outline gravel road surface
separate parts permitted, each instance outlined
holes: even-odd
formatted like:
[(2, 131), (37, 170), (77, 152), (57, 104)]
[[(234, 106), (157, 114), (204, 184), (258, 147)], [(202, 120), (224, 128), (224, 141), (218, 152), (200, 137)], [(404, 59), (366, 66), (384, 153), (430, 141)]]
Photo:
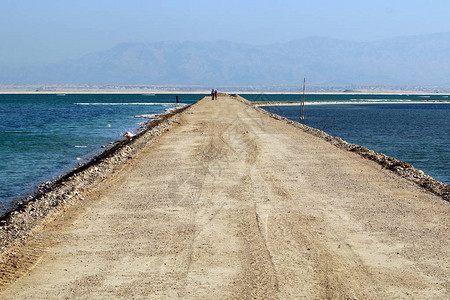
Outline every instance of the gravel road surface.
[(276, 120), (229, 96), (221, 95), (214, 102), (208, 97), (187, 109), (171, 129), (150, 143), (124, 165), (122, 169), (89, 191), (82, 202), (68, 209), (64, 216), (43, 226), (21, 251), (26, 262), (16, 281), (3, 285), (0, 295), (2, 299), (359, 299), (448, 299), (450, 292), (450, 203), (357, 154), (342, 150), (283, 121)]

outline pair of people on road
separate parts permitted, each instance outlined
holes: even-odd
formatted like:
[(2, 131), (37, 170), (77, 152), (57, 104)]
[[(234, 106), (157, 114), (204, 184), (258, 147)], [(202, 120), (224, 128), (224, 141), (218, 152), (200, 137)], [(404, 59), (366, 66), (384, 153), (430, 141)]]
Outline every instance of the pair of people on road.
[(212, 100), (217, 100), (218, 98), (218, 91), (213, 89), (212, 90), (211, 92)]

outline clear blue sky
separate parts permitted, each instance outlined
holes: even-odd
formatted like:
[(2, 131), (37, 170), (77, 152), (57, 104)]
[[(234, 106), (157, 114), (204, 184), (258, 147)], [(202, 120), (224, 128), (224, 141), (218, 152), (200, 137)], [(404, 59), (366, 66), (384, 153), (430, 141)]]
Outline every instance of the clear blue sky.
[(278, 1), (262, 0), (229, 0), (225, 1), (219, 0), (185, 0), (122, 0), (0, 0), (0, 66), (7, 66), (34, 63), (42, 63), (71, 58), (94, 51), (99, 51), (111, 48), (120, 42), (152, 42), (166, 40), (186, 41), (225, 40), (255, 44), (266, 44), (313, 36), (318, 36), (357, 41), (370, 41), (405, 35), (415, 35), (442, 32), (450, 32), (450, 0), (442, 0), (282, 0)]

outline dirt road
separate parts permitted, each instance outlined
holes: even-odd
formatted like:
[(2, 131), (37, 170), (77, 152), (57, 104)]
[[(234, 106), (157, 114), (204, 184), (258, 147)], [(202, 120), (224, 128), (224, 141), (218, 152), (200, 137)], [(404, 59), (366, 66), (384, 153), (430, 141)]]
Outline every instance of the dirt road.
[(24, 252), (32, 267), (14, 283), (4, 286), (0, 295), (1, 299), (163, 299), (447, 299), (450, 294), (450, 203), (443, 200), (354, 153), (343, 151), (282, 121), (275, 120), (228, 96), (220, 96), (216, 102), (206, 98), (189, 109), (172, 129), (147, 146), (120, 171), (89, 193), (82, 204), (69, 210), (64, 218), (50, 223), (31, 240)]

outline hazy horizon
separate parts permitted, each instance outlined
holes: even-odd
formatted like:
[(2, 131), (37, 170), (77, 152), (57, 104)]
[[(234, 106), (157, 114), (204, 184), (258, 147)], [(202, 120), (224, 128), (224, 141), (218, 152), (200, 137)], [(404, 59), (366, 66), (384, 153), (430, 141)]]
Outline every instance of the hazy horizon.
[(248, 44), (223, 41), (217, 42), (188, 42), (128, 43), (120, 44), (105, 51), (100, 51), (62, 62), (35, 66), (30, 65), (17, 68), (5, 68), (0, 74), (0, 84), (25, 84), (29, 83), (48, 84), (98, 84), (102, 85), (115, 84), (164, 84), (187, 85), (261, 85), (296, 84), (305, 76), (311, 84), (328, 85), (431, 85), (450, 86), (450, 33), (437, 34), (397, 38), (374, 42), (353, 42), (319, 37), (300, 39), (286, 43), (279, 43), (268, 46), (253, 46)]
[(287, 0), (280, 4), (276, 4), (269, 0), (240, 2), (235, 0), (210, 2), (203, 0), (188, 3), (184, 1), (154, 1), (132, 0), (128, 2), (100, 0), (95, 2), (84, 0), (74, 2), (42, 0), (43, 1), (5, 0), (0, 4), (3, 15), (0, 21), (0, 67), (19, 67), (25, 65), (45, 64), (79, 57), (89, 53), (107, 50), (121, 43), (149, 43), (163, 41), (216, 41), (221, 40), (252, 45), (264, 45), (279, 43), (316, 36), (347, 41), (362, 42), (369, 42), (402, 36), (411, 36), (450, 32), (450, 23), (444, 22), (450, 12), (450, 2), (441, 0), (428, 1), (410, 0), (391, 1), (383, 0), (372, 3), (354, 0), (340, 2), (325, 0), (312, 2)]
[(24, 61), (23, 64), (17, 64), (9, 65), (0, 63), (0, 67), (3, 66), (15, 68), (15, 67), (32, 66), (37, 66), (56, 63), (64, 62), (68, 60), (78, 59), (88, 55), (104, 52), (113, 49), (122, 45), (137, 44), (141, 44), (145, 45), (149, 44), (168, 43), (207, 43), (205, 42), (218, 43), (222, 42), (254, 46), (269, 46), (279, 44), (285, 44), (301, 40), (318, 38), (319, 39), (324, 39), (365, 44), (367, 43), (380, 42), (391, 40), (415, 37), (425, 37), (443, 34), (450, 34), (450, 31), (436, 32), (428, 34), (416, 34), (396, 36), (387, 37), (368, 41), (357, 41), (349, 39), (338, 38), (316, 35), (295, 38), (282, 42), (283, 41), (273, 42), (253, 42), (255, 43), (229, 40), (224, 39), (210, 40), (184, 40), (166, 39), (150, 41), (138, 41), (140, 42), (125, 41), (119, 42), (108, 47), (100, 48), (91, 50), (70, 56), (71, 57), (60, 57), (56, 56), (52, 59), (45, 61), (41, 61), (39, 60), (31, 62)]

